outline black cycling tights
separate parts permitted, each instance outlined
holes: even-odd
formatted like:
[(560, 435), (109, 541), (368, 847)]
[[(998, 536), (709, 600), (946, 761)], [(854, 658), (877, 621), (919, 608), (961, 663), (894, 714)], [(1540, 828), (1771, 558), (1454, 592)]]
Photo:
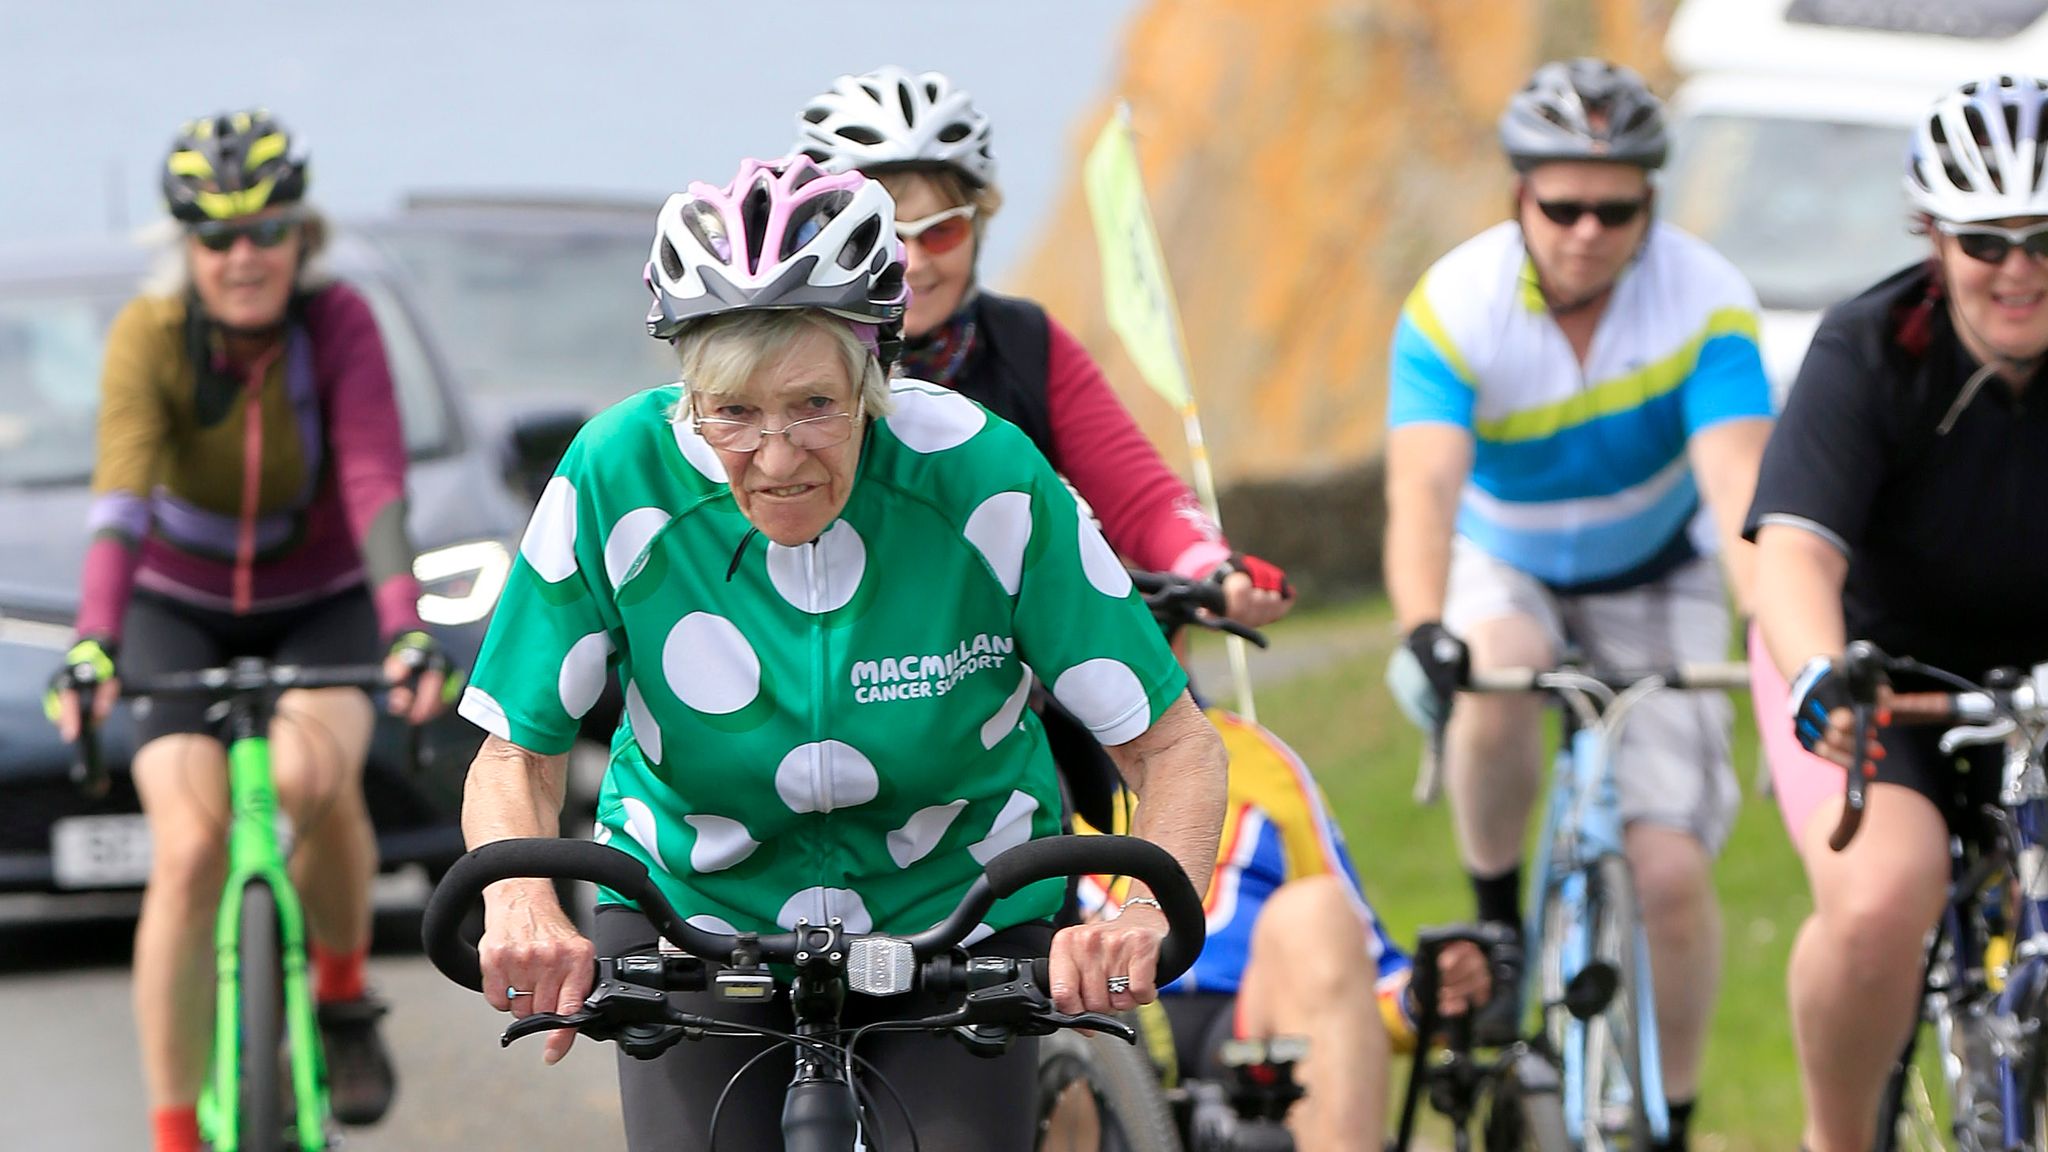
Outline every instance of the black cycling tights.
[[(1037, 1040), (1019, 1037), (1004, 1056), (988, 1060), (973, 1056), (948, 1035), (873, 1032), (862, 1040), (855, 1052), (872, 1065), (859, 1078), (879, 1115), (882, 1131), (868, 1135), (869, 1152), (910, 1152), (913, 1146), (902, 1110), (908, 1108), (919, 1147), (928, 1152), (958, 1149), (1028, 1152), (1034, 1144)], [(739, 1068), (774, 1042), (755, 1038), (711, 1037), (681, 1043), (651, 1062), (619, 1054), (621, 1096), (628, 1152), (662, 1152), (710, 1147), (706, 1137), (715, 1104)], [(795, 1058), (785, 1050), (761, 1058), (732, 1089), (719, 1116), (716, 1149), (743, 1152), (782, 1147), (779, 1116)], [(601, 955), (652, 951), (657, 933), (637, 910), (606, 905), (597, 914), (595, 942)], [(720, 1001), (708, 992), (670, 994), (678, 1010), (788, 1031), (793, 1027), (786, 1000), (756, 1007)], [(850, 996), (841, 1023), (854, 1027), (877, 1020), (929, 1015), (939, 1010), (935, 999), (921, 992), (882, 1000)], [(1028, 924), (1005, 930), (971, 949), (979, 955), (1043, 956), (1051, 935), (1047, 924)], [(877, 1072), (901, 1098), (901, 1107), (878, 1079)]]

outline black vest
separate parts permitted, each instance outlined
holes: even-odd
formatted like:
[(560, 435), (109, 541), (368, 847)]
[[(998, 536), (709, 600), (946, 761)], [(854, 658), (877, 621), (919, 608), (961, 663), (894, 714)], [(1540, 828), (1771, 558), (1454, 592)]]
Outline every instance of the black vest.
[(974, 345), (948, 385), (1024, 431), (1057, 471), (1062, 467), (1053, 442), (1048, 392), (1050, 326), (1045, 311), (1032, 302), (981, 291), (973, 305)]

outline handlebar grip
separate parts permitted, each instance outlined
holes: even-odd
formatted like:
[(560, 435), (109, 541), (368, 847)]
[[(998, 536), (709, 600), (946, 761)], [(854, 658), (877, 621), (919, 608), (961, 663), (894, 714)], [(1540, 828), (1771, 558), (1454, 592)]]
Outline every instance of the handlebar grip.
[(98, 800), (108, 794), (110, 781), (103, 759), (99, 737), (93, 715), (94, 691), (90, 688), (75, 689), (75, 698), (78, 710), (78, 730), (73, 761), (70, 771), (70, 779), (79, 792), (87, 798)]
[(498, 841), (480, 846), (457, 860), (433, 891), (422, 919), (422, 946), (437, 969), (451, 981), (481, 992), (482, 978), (478, 950), (461, 937), (463, 919), (488, 885), (506, 879), (523, 877), (588, 879), (641, 903), (654, 887), (645, 865), (623, 852), (585, 840), (531, 838)]
[(994, 895), (1000, 899), (1034, 882), (1083, 874), (1122, 875), (1144, 882), (1158, 899), (1170, 928), (1162, 947), (1155, 981), (1162, 987), (1186, 972), (1199, 954), (1207, 932), (1201, 901), (1178, 861), (1156, 843), (1127, 836), (1089, 835), (1052, 837), (1031, 841), (1006, 851), (988, 863), (984, 873)]

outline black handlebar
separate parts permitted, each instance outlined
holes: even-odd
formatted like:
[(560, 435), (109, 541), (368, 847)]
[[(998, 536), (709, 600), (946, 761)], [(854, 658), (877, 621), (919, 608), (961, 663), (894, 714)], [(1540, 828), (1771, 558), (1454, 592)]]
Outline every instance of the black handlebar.
[(1130, 577), (1164, 632), (1170, 637), (1181, 627), (1193, 625), (1223, 632), (1242, 638), (1261, 648), (1269, 647), (1263, 634), (1226, 617), (1228, 605), (1221, 583), (1213, 580), (1194, 580), (1171, 573), (1132, 571)]
[(1863, 760), (1879, 689), (1885, 683), (1888, 659), (1882, 651), (1867, 641), (1850, 642), (1845, 651), (1841, 670), (1852, 701), (1852, 748), (1857, 764), (1846, 773), (1844, 810), (1829, 838), (1830, 848), (1837, 853), (1845, 850), (1859, 830), (1867, 801), (1867, 776)]
[[(643, 863), (620, 851), (591, 841), (535, 838), (497, 841), (470, 851), (453, 865), (432, 893), (421, 925), (425, 952), (445, 977), (472, 990), (483, 990), (478, 951), (459, 932), (463, 919), (488, 885), (511, 878), (581, 879), (597, 883), (636, 903), (664, 937), (694, 956), (723, 963), (738, 956), (747, 964), (788, 962), (812, 945), (808, 933), (789, 932), (765, 936), (733, 935), (699, 929), (680, 916), (656, 886)], [(1028, 842), (993, 858), (950, 916), (920, 934), (903, 938), (919, 961), (941, 956), (965, 938), (995, 901), (1039, 881), (1092, 873), (1128, 876), (1147, 884), (1161, 904), (1170, 932), (1163, 943), (1155, 980), (1161, 987), (1184, 972), (1199, 954), (1206, 932), (1201, 902), (1177, 861), (1154, 843), (1118, 835), (1056, 836)]]

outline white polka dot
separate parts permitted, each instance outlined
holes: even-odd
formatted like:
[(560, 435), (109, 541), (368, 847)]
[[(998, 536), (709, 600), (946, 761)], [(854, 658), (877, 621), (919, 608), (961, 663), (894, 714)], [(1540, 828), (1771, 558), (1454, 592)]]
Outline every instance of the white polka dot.
[(968, 802), (962, 798), (946, 804), (926, 807), (917, 812), (900, 828), (888, 834), (886, 839), (888, 851), (899, 868), (907, 868), (930, 853)]
[(1016, 688), (991, 718), (984, 722), (980, 730), (981, 741), (986, 749), (992, 749), (1016, 728), (1027, 702), (1034, 678), (1028, 666), (1020, 666), (1021, 675)]
[(597, 632), (582, 636), (568, 651), (558, 676), (558, 694), (564, 709), (571, 718), (580, 719), (593, 707), (603, 690), (607, 668), (607, 659), (613, 648), (605, 632)]
[(777, 923), (784, 928), (793, 930), (799, 917), (816, 926), (823, 926), (835, 917), (840, 919), (845, 930), (852, 933), (866, 933), (872, 931), (873, 921), (859, 894), (851, 889), (820, 887), (807, 888), (790, 897), (777, 916)]
[(1092, 519), (1082, 518), (1079, 524), (1079, 547), (1083, 570), (1090, 584), (1098, 591), (1114, 599), (1121, 599), (1129, 595), (1133, 586), (1129, 573)]
[(798, 813), (828, 812), (869, 802), (877, 797), (879, 784), (878, 775), (872, 762), (858, 750), (836, 739), (799, 745), (785, 756), (778, 766), (775, 783), (778, 794), (791, 810)]
[(685, 923), (702, 930), (732, 935), (737, 933), (737, 929), (723, 918), (707, 913), (700, 913), (687, 918)]
[(865, 572), (866, 550), (864, 542), (851, 525), (837, 520), (813, 543), (792, 548), (771, 542), (767, 545), (767, 566), (772, 585), (789, 604), (809, 613), (825, 613), (845, 606), (853, 597)]
[(604, 544), (604, 555), (607, 574), (613, 588), (620, 587), (643, 566), (635, 564), (654, 537), (671, 520), (668, 511), (654, 507), (641, 507), (626, 513), (614, 525)]
[(574, 549), (576, 537), (576, 491), (567, 477), (557, 476), (550, 480), (539, 500), (520, 545), (520, 554), (542, 579), (550, 583), (559, 582), (575, 572), (577, 565)]
[(947, 450), (965, 443), (981, 430), (987, 419), (985, 410), (957, 393), (934, 386), (904, 387), (899, 385), (892, 393), (893, 410), (885, 419), (886, 425), (906, 447), (923, 455)]
[(1103, 744), (1113, 746), (1128, 742), (1148, 729), (1151, 722), (1149, 700), (1137, 675), (1127, 666), (1113, 659), (1097, 658), (1078, 664), (1060, 675), (1052, 686), (1054, 697), (1092, 731)]
[(636, 684), (629, 682), (625, 690), (625, 705), (629, 723), (635, 739), (650, 762), (659, 765), (662, 760), (662, 734)]
[(507, 741), (511, 740), (509, 719), (501, 705), (481, 689), (472, 685), (467, 687), (457, 709), (459, 714), (487, 733)]
[(995, 930), (988, 924), (984, 922), (979, 924), (962, 939), (961, 946), (966, 947), (971, 947), (992, 936)]
[(643, 801), (633, 797), (623, 797), (620, 802), (625, 815), (625, 830), (640, 847), (647, 852), (658, 867), (665, 871), (669, 870), (659, 848), (656, 818), (651, 808)]
[(759, 695), (760, 659), (734, 624), (727, 619), (698, 611), (684, 617), (669, 634), (663, 649), (663, 670), (671, 689), (688, 706), (704, 713), (727, 714), (744, 708)]
[(1014, 596), (1020, 587), (1024, 556), (1032, 530), (1029, 493), (1011, 491), (996, 494), (981, 503), (970, 516), (964, 528), (964, 535), (980, 552), (993, 570), (1006, 592)]
[(594, 828), (591, 838), (594, 842), (601, 845), (610, 843), (612, 839), (612, 832), (609, 826), (599, 823)]
[(1037, 799), (1022, 791), (1014, 791), (996, 818), (989, 834), (981, 841), (969, 847), (970, 856), (984, 866), (998, 855), (1031, 839), (1032, 814), (1038, 809)]
[(700, 873), (716, 872), (732, 867), (748, 858), (760, 844), (749, 835), (745, 826), (738, 821), (714, 815), (690, 814), (683, 818), (698, 834), (691, 850), (691, 868)]
[(684, 457), (706, 479), (718, 484), (728, 484), (729, 480), (724, 466), (713, 449), (693, 430), (686, 417), (673, 423), (675, 438)]

